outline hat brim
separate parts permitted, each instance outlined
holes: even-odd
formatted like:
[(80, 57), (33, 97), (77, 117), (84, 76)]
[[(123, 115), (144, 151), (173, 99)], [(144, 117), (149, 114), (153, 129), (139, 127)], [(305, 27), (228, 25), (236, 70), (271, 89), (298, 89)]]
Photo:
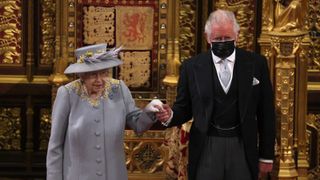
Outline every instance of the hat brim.
[(75, 63), (70, 65), (65, 69), (64, 73), (66, 74), (79, 73), (83, 73), (97, 71), (105, 69), (107, 69), (121, 65), (123, 63), (121, 60), (117, 59), (109, 59), (106, 61), (104, 61), (96, 63)]

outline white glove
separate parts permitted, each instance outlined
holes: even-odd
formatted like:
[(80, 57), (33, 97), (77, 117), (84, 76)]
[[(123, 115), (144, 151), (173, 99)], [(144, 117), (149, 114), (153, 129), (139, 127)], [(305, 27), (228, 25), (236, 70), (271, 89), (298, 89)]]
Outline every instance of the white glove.
[(144, 109), (146, 112), (159, 112), (159, 108), (158, 110), (155, 106), (157, 105), (161, 107), (162, 108), (163, 103), (158, 99), (154, 99), (149, 103), (148, 103)]

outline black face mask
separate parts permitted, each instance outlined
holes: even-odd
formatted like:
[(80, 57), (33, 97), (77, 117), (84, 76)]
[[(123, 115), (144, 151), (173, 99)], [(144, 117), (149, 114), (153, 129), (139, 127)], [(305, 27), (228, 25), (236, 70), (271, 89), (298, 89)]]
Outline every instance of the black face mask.
[(235, 47), (234, 42), (234, 40), (229, 40), (231, 41), (217, 42), (212, 42), (211, 45), (211, 49), (213, 53), (213, 54), (221, 58), (222, 59), (224, 59), (229, 56), (233, 53)]

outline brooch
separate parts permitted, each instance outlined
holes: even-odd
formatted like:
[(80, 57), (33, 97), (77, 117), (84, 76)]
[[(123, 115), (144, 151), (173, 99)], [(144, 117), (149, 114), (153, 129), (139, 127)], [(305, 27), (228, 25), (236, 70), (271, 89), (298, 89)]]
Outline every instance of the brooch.
[(111, 99), (113, 99), (114, 95), (118, 92), (119, 86), (118, 84), (112, 84), (110, 90), (108, 94), (108, 98)]

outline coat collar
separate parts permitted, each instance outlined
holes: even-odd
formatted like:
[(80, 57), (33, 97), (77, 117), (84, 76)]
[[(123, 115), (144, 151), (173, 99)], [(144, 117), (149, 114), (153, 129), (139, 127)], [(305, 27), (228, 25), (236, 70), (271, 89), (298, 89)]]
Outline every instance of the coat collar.
[(98, 107), (100, 104), (100, 99), (113, 99), (114, 96), (119, 92), (120, 86), (120, 80), (109, 78), (108, 78), (105, 83), (105, 86), (101, 97), (97, 99), (94, 99), (90, 98), (84, 85), (81, 81), (82, 80), (78, 79), (67, 84), (65, 86), (68, 90), (73, 92), (79, 96), (82, 99), (86, 101), (93, 107)]
[(198, 128), (204, 132), (206, 132), (208, 128), (208, 123), (211, 118), (213, 106), (213, 66), (214, 66), (211, 54), (211, 50), (196, 60), (193, 70), (195, 79), (195, 83), (198, 93), (199, 93), (204, 110), (205, 116), (203, 120), (198, 121), (196, 125), (200, 127)]

